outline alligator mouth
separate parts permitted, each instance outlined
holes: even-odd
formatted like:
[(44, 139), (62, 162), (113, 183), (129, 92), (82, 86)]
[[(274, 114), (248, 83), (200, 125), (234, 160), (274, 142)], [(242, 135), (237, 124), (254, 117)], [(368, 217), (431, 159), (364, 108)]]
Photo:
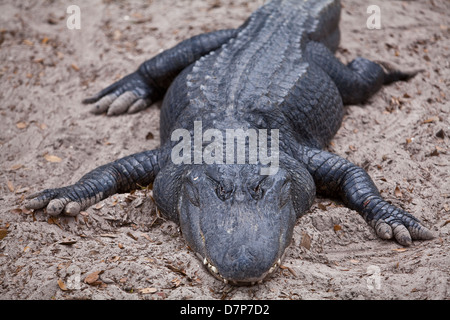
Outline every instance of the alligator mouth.
[(199, 259), (203, 262), (203, 264), (210, 273), (216, 278), (226, 284), (229, 284), (237, 286), (251, 286), (256, 284), (260, 284), (277, 270), (281, 265), (281, 258), (276, 261), (268, 271), (264, 273), (259, 277), (246, 280), (242, 281), (241, 280), (237, 281), (238, 280), (227, 279), (220, 274), (217, 267), (212, 264), (209, 259), (198, 254)]

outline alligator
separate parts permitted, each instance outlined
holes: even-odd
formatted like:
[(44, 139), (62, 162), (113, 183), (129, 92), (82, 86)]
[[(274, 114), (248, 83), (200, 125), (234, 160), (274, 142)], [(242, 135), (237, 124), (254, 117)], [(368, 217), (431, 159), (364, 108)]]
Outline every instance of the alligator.
[[(93, 105), (91, 111), (96, 114), (116, 115), (141, 111), (163, 98), (160, 114), (160, 147), (128, 156), (94, 169), (72, 185), (44, 190), (28, 197), (25, 206), (30, 209), (46, 209), (47, 214), (75, 216), (82, 210), (116, 193), (124, 193), (152, 184), (155, 205), (165, 217), (179, 224), (184, 239), (210, 272), (221, 281), (235, 285), (260, 283), (280, 266), (286, 249), (291, 242), (296, 221), (309, 210), (317, 192), (328, 197), (337, 197), (349, 208), (358, 212), (381, 239), (395, 239), (400, 245), (409, 246), (413, 240), (425, 240), (434, 238), (433, 233), (411, 214), (383, 199), (373, 181), (364, 169), (325, 149), (341, 125), (345, 104), (362, 104), (384, 85), (397, 81), (406, 81), (418, 72), (402, 72), (387, 63), (375, 62), (359, 57), (345, 65), (334, 56), (340, 41), (340, 2), (333, 0), (274, 0), (258, 8), (239, 28), (215, 31), (194, 36), (142, 63), (137, 70), (82, 102)], [(254, 154), (251, 143), (256, 141), (250, 132), (257, 132), (259, 154)], [(204, 138), (200, 142), (192, 143), (198, 133)], [(278, 165), (268, 167), (267, 156)], [(231, 140), (222, 140), (230, 132)]]

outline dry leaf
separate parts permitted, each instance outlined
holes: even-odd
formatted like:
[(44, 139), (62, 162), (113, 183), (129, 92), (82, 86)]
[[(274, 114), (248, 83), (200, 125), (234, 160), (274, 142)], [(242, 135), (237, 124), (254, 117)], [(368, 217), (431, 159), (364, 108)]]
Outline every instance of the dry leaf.
[(84, 280), (85, 283), (88, 284), (95, 284), (99, 277), (99, 274), (103, 272), (101, 271), (96, 271), (86, 276), (86, 278)]
[(8, 180), (7, 181), (7, 186), (10, 192), (14, 192), (14, 186), (12, 182)]
[(71, 64), (72, 69), (76, 70), (74, 71), (78, 71), (81, 69), (75, 64)]
[(286, 269), (295, 277), (297, 277), (297, 275), (293, 269), (287, 266), (281, 265), (280, 264), (280, 269), (284, 270)]
[(120, 256), (113, 256), (113, 257), (108, 259), (108, 262), (116, 262), (120, 260)]
[(22, 213), (27, 214), (31, 214), (34, 212), (26, 208), (22, 208), (21, 211), (22, 209)]
[(148, 132), (148, 133), (145, 138), (147, 139), (145, 140), (150, 140), (154, 139), (154, 136), (152, 132)]
[(58, 279), (57, 283), (61, 290), (66, 291), (68, 290), (65, 284), (62, 279)]
[(437, 147), (427, 156), (439, 156), (439, 151), (438, 151)]
[(181, 284), (181, 280), (178, 278), (174, 278), (176, 279), (171, 280), (171, 282), (175, 288), (180, 286)]
[(436, 137), (443, 139), (444, 139), (446, 135), (443, 129), (441, 129), (436, 133)]
[(166, 296), (164, 292), (157, 292), (159, 293), (155, 293), (163, 299), (166, 299)]
[(404, 252), (408, 250), (405, 248), (397, 248), (396, 249), (392, 249), (393, 251), (400, 252)]
[(14, 165), (9, 169), (14, 171), (19, 169), (23, 167), (23, 164), (18, 164)]
[(431, 117), (423, 121), (423, 123), (429, 123), (438, 122), (439, 120), (440, 119), (436, 116), (432, 116), (434, 117)]
[(307, 233), (303, 233), (300, 245), (301, 246), (309, 250), (310, 250), (311, 244), (311, 238)]
[(77, 240), (63, 240), (57, 243), (60, 243), (58, 244), (65, 245), (71, 245), (77, 243)]
[(152, 241), (149, 235), (144, 233), (141, 233), (141, 236), (145, 238), (149, 241), (152, 242)]
[(334, 231), (336, 232), (340, 230), (342, 230), (341, 226), (336, 224), (335, 226), (334, 224)]
[(138, 198), (137, 196), (133, 194), (130, 194), (125, 197), (125, 201), (128, 202), (128, 203), (133, 201), (137, 199)]
[(45, 154), (44, 157), (48, 162), (57, 163), (61, 162), (62, 160), (62, 159), (58, 157), (53, 155)]
[(114, 30), (113, 35), (113, 40), (119, 40), (122, 36), (122, 34), (120, 30)]
[(132, 205), (136, 208), (137, 208), (143, 204), (143, 198), (138, 198), (134, 201), (133, 201)]
[(0, 229), (0, 240), (1, 240), (6, 237), (7, 233), (7, 229)]
[(155, 293), (158, 291), (156, 290), (158, 289), (154, 288), (149, 287), (149, 288), (138, 289), (138, 292), (144, 294), (150, 294)]
[(127, 235), (131, 238), (136, 241), (138, 241), (138, 239), (135, 235), (130, 232), (127, 232)]
[(403, 195), (399, 187), (397, 185), (394, 191), (394, 193), (397, 198), (401, 198)]
[(22, 213), (22, 209), (20, 208), (15, 208), (11, 210), (10, 211), (10, 212), (16, 214), (20, 214)]
[(184, 276), (188, 276), (187, 275), (184, 269), (176, 267), (170, 264), (166, 264), (166, 267), (175, 272), (180, 274)]
[(16, 189), (15, 193), (18, 194), (24, 193), (28, 191), (29, 191), (29, 187), (24, 187)]
[(102, 209), (104, 205), (104, 203), (99, 203), (94, 207), (93, 208), (93, 209), (98, 210)]
[(19, 129), (23, 129), (27, 128), (28, 124), (25, 122), (21, 122), (23, 121), (16, 123), (16, 127)]
[(119, 237), (117, 235), (113, 234), (100, 234), (101, 237), (105, 237), (114, 238)]

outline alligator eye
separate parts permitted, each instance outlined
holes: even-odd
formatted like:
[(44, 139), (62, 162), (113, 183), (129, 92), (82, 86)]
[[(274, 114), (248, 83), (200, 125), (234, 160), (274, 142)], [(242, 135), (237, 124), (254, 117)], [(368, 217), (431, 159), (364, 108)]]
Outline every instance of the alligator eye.
[(220, 184), (216, 187), (216, 191), (217, 197), (223, 201), (224, 201), (230, 198), (234, 190), (226, 188), (222, 185)]
[(250, 190), (250, 193), (253, 199), (258, 200), (262, 198), (263, 196), (264, 191), (260, 184), (258, 184), (258, 185)]
[(256, 200), (259, 200), (263, 198), (264, 194), (268, 187), (268, 183), (269, 185), (271, 183), (267, 181), (267, 177), (265, 177), (265, 178), (256, 182), (249, 186), (248, 190), (252, 198)]
[(280, 208), (284, 207), (288, 202), (291, 197), (291, 183), (290, 181), (286, 181), (283, 185), (281, 189), (280, 196)]
[(192, 204), (198, 207), (200, 206), (199, 195), (198, 189), (191, 183), (189, 182), (187, 182), (184, 184), (185, 194)]

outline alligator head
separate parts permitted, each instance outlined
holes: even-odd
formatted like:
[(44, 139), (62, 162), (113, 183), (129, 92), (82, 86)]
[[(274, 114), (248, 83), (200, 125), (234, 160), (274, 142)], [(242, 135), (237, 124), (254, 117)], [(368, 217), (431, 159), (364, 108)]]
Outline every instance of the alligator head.
[(184, 238), (213, 275), (226, 283), (238, 285), (259, 282), (275, 271), (280, 264), (285, 250), (291, 240), (295, 221), (310, 208), (315, 192), (314, 183), (309, 173), (300, 164), (288, 165), (280, 168), (275, 175), (260, 175), (260, 165), (197, 165), (175, 166), (171, 165), (160, 173), (154, 184), (154, 194), (157, 204), (166, 204), (172, 200), (172, 208), (166, 208), (166, 213), (173, 221), (178, 219)]

